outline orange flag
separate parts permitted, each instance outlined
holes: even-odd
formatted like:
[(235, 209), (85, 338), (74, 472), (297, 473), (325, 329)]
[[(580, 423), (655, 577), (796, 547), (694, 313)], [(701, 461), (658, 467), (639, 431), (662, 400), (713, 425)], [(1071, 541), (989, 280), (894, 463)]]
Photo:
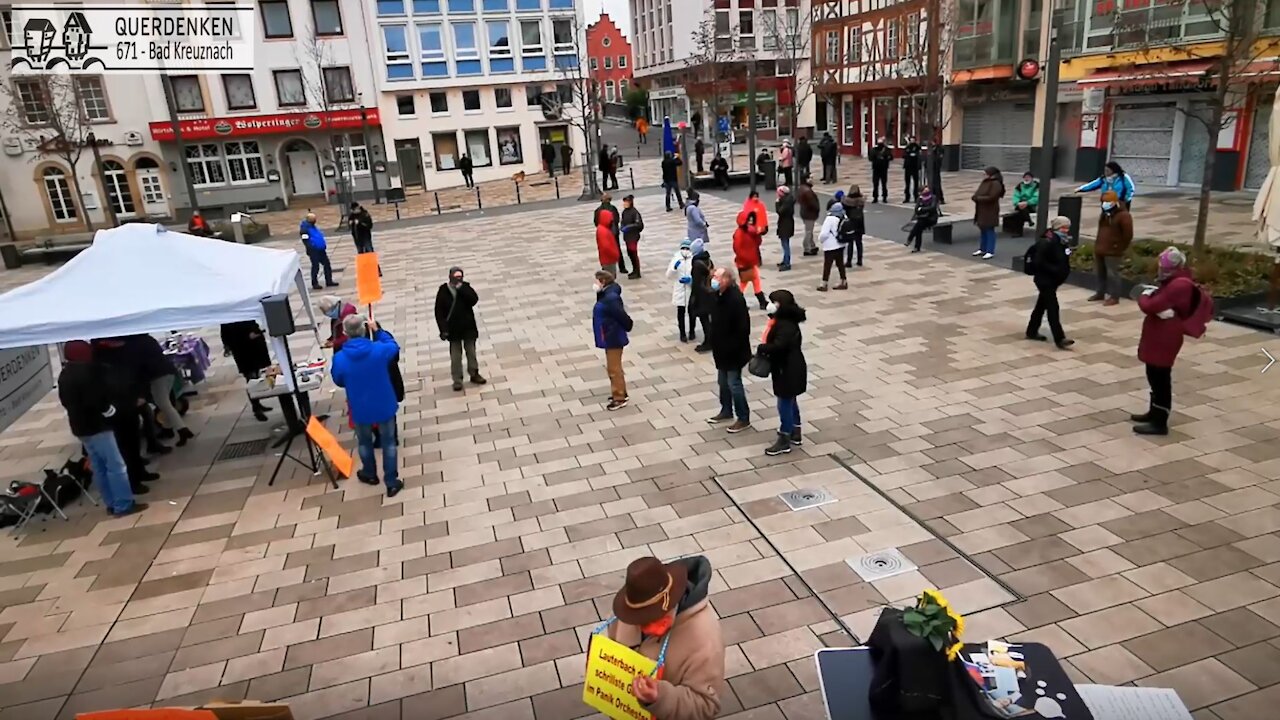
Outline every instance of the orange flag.
[(307, 435), (324, 453), (329, 459), (332, 465), (345, 477), (351, 477), (354, 464), (349, 452), (344, 449), (333, 434), (313, 416), (309, 419), (306, 429)]
[(367, 306), (382, 299), (383, 294), (379, 272), (378, 258), (376, 253), (364, 253), (356, 255), (356, 276), (357, 300), (359, 305)]

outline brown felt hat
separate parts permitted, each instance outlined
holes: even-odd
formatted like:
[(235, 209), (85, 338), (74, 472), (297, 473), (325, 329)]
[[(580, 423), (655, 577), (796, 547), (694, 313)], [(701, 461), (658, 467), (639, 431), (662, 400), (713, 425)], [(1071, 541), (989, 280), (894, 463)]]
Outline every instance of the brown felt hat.
[(676, 608), (683, 597), (688, 583), (688, 567), (682, 562), (666, 564), (654, 557), (644, 557), (634, 561), (628, 566), (624, 585), (614, 598), (613, 611), (618, 620), (626, 624), (641, 626), (654, 622)]

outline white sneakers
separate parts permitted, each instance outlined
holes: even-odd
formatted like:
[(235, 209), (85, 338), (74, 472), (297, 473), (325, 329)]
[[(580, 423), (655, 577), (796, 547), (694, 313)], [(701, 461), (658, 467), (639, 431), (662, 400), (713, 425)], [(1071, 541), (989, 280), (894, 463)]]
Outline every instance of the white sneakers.
[(971, 255), (975, 257), (977, 257), (983, 255), (983, 251), (981, 250), (975, 250)]
[(986, 253), (982, 255), (982, 259), (984, 260), (988, 260), (993, 258), (995, 254), (991, 253)]

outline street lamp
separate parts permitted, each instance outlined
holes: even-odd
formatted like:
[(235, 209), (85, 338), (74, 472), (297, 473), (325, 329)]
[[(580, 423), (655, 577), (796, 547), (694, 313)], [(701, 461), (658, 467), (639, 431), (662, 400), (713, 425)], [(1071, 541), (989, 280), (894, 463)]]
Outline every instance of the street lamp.
[(1039, 175), (1041, 182), (1040, 194), (1041, 200), (1037, 206), (1036, 229), (1036, 237), (1043, 235), (1048, 226), (1050, 195), (1052, 181), (1056, 127), (1056, 112), (1061, 52), (1059, 37), (1063, 13), (1072, 6), (1071, 0), (1053, 0), (1051, 5), (1048, 32), (1048, 57), (1045, 70), (1045, 106), (1042, 130)]

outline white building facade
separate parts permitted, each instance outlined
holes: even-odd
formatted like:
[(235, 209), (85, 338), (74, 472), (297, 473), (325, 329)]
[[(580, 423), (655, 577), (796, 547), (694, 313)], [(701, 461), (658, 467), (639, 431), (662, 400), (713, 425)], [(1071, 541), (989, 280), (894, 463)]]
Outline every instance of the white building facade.
[(561, 175), (566, 152), (575, 172), (580, 172), (585, 142), (580, 133), (566, 118), (552, 111), (562, 103), (572, 106), (578, 99), (572, 89), (575, 79), (585, 74), (585, 29), (578, 0), (371, 0), (365, 5), (376, 37), (370, 45), (377, 76), (378, 105), (383, 131), (390, 149), (391, 168), (396, 186), (430, 190), (463, 184), (462, 157), (469, 157), (476, 182), (509, 178), (516, 174), (545, 172), (544, 152), (552, 153), (554, 174)]

